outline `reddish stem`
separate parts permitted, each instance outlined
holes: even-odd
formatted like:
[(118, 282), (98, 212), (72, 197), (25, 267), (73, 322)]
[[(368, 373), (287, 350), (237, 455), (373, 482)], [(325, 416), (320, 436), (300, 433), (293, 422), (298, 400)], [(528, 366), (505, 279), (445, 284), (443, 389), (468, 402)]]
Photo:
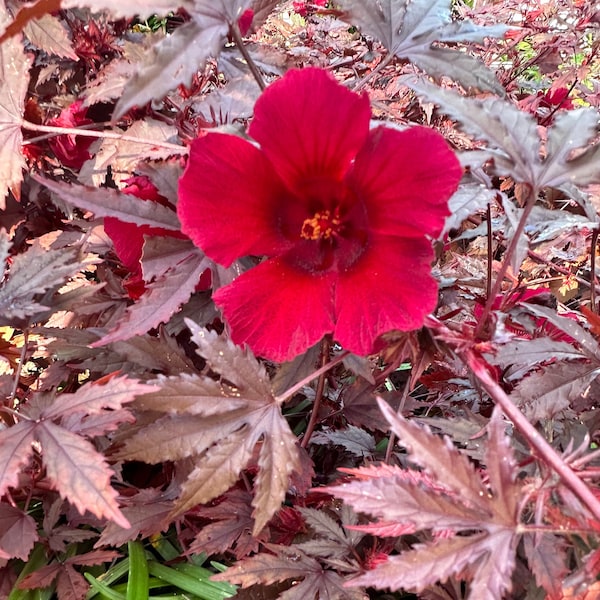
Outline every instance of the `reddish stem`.
[(535, 451), (539, 458), (555, 471), (565, 486), (571, 490), (587, 507), (596, 519), (600, 521), (600, 501), (591, 490), (581, 479), (565, 462), (539, 432), (527, 419), (523, 413), (516, 407), (510, 398), (491, 376), (484, 361), (469, 350), (463, 354), (462, 358), (469, 366), (489, 395), (523, 436)]
[[(325, 383), (326, 372), (324, 370), (319, 377), (312, 409), (310, 419), (300, 445), (302, 448), (306, 448), (317, 424), (319, 411), (323, 395)], [(331, 343), (330, 337), (326, 336), (321, 343), (321, 363), (322, 367), (326, 366), (329, 362), (329, 358)]]
[(537, 188), (531, 187), (520, 219), (504, 257), (503, 261), (487, 299), (475, 332), (475, 337), (481, 337), (496, 297), (500, 291), (505, 276), (511, 261), (512, 257), (515, 252), (521, 236), (523, 233), (528, 219), (537, 199), (538, 193)]

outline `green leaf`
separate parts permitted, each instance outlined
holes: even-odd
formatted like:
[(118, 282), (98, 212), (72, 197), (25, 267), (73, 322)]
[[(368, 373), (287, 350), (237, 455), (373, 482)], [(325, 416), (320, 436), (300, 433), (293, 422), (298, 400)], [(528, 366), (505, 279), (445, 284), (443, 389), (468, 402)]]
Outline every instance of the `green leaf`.
[(129, 566), (129, 575), (126, 596), (127, 600), (147, 600), (149, 595), (148, 570), (148, 565), (144, 548), (141, 542), (137, 541), (130, 541), (128, 544), (128, 552), (130, 561)]
[(149, 561), (148, 566), (149, 572), (156, 577), (163, 580), (180, 589), (194, 594), (204, 600), (220, 600), (235, 596), (235, 588), (231, 591), (227, 591), (218, 588), (216, 584), (205, 579), (199, 579), (188, 574), (177, 570), (173, 568), (167, 567), (154, 561)]

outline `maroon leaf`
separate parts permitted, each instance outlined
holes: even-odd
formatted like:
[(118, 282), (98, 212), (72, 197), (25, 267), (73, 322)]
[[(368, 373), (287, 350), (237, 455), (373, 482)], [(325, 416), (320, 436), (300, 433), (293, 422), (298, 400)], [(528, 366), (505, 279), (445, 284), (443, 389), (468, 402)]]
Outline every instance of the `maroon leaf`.
[[(121, 183), (131, 175), (142, 160), (164, 160), (174, 155), (183, 155), (187, 154), (187, 149), (174, 143), (177, 139), (177, 130), (172, 126), (155, 119), (148, 118), (134, 122), (126, 131), (117, 129), (112, 132), (112, 137), (106, 137), (102, 140), (92, 158), (85, 163), (81, 169), (79, 179), (83, 184), (100, 186), (105, 182), (109, 169), (113, 180), (117, 183)], [(120, 136), (115, 139), (114, 134)]]
[(36, 426), (36, 436), (42, 446), (48, 478), (63, 498), (68, 499), (83, 515), (86, 510), (99, 518), (108, 518), (123, 527), (129, 527), (129, 523), (120, 510), (116, 499), (118, 494), (110, 485), (110, 480), (113, 474), (102, 454), (98, 453), (90, 442), (46, 420)]
[(49, 54), (53, 54), (57, 56), (74, 60), (78, 60), (78, 55), (74, 52), (71, 41), (63, 24), (58, 18), (49, 14), (46, 14), (38, 18), (28, 22), (23, 31), (31, 43)]
[(114, 119), (118, 119), (134, 106), (142, 106), (152, 100), (161, 98), (180, 84), (189, 85), (194, 74), (203, 68), (208, 58), (218, 56), (231, 24), (236, 23), (240, 16), (250, 5), (250, 0), (196, 0), (193, 7), (189, 11), (193, 20), (179, 28), (170, 36), (158, 43), (145, 61), (139, 66), (135, 75), (126, 87), (122, 96), (115, 109)]
[(409, 450), (412, 460), (431, 474), (433, 478), (441, 482), (451, 490), (476, 507), (487, 510), (485, 499), (487, 491), (469, 459), (456, 449), (449, 438), (442, 438), (431, 434), (429, 428), (423, 428), (395, 413), (388, 404), (381, 399), (377, 399), (381, 410), (401, 444)]
[(251, 496), (245, 491), (234, 489), (224, 494), (223, 500), (215, 506), (207, 506), (196, 509), (196, 514), (201, 517), (213, 520), (213, 522), (203, 527), (196, 536), (189, 549), (191, 553), (205, 552), (209, 554), (223, 553), (231, 549), (238, 560), (258, 550), (260, 541), (267, 541), (266, 530), (257, 537), (252, 537), (252, 531), (254, 524), (251, 513)]
[(59, 563), (52, 563), (52, 564), (44, 566), (29, 574), (21, 581), (19, 582), (18, 587), (21, 589), (33, 589), (46, 587), (50, 586), (62, 570), (64, 566)]
[(180, 225), (176, 213), (172, 210), (156, 202), (141, 202), (138, 198), (106, 188), (97, 188), (75, 185), (54, 181), (36, 176), (36, 180), (56, 194), (63, 200), (74, 206), (93, 212), (98, 217), (110, 216), (126, 222), (176, 231), (180, 231)]
[[(22, 44), (19, 39), (9, 39), (0, 46), (0, 105), (0, 211), (6, 207), (5, 200), (7, 194), (10, 190), (16, 198), (20, 199), (20, 187), (23, 177), (22, 172), (26, 164), (21, 149), (23, 138), (21, 130), (25, 98), (29, 82), (29, 69), (32, 63), (33, 57), (24, 53)], [(8, 15), (3, 2), (0, 6), (0, 23), (8, 19)]]
[(479, 61), (466, 54), (444, 48), (432, 46), (435, 41), (452, 43), (465, 40), (482, 41), (484, 37), (502, 36), (507, 30), (506, 26), (485, 27), (477, 26), (466, 20), (460, 23), (452, 23), (450, 3), (446, 0), (414, 0), (410, 2), (403, 0), (382, 0), (374, 1), (352, 0), (340, 0), (340, 7), (348, 13), (346, 18), (359, 27), (366, 33), (381, 41), (389, 52), (413, 62), (433, 76), (448, 76), (458, 81), (466, 88), (474, 87), (504, 93), (494, 74)]
[(522, 379), (512, 392), (511, 397), (516, 405), (520, 407), (530, 421), (535, 422), (556, 417), (568, 411), (574, 402), (581, 398), (591, 384), (600, 374), (600, 368), (598, 364), (558, 362), (544, 367)]
[(540, 188), (547, 186), (557, 187), (569, 183), (584, 185), (600, 181), (595, 165), (600, 151), (598, 145), (590, 147), (573, 159), (571, 155), (576, 149), (586, 145), (593, 136), (598, 118), (598, 112), (592, 109), (577, 109), (559, 117), (554, 126), (549, 129), (544, 159), (540, 155), (541, 141), (537, 131), (537, 123), (531, 114), (521, 111), (511, 103), (497, 98), (473, 99), (422, 81), (406, 80), (409, 86), (432, 102), (439, 104), (444, 112), (458, 121), (466, 132), (490, 144), (489, 156), (494, 158), (496, 170), (501, 174), (510, 174), (516, 181), (525, 182)]
[(89, 589), (89, 585), (83, 576), (79, 573), (69, 564), (65, 564), (58, 575), (56, 583), (56, 589), (58, 600), (84, 600)]
[(352, 580), (350, 585), (363, 586), (370, 586), (382, 589), (388, 588), (394, 591), (402, 589), (418, 592), (437, 582), (444, 582), (452, 576), (461, 575), (466, 569), (474, 570), (472, 589), (477, 591), (473, 597), (479, 600), (497, 600), (512, 588), (511, 576), (514, 563), (514, 536), (510, 530), (501, 529), (491, 534), (484, 533), (442, 540), (429, 544), (419, 544), (414, 549), (399, 556), (390, 556), (388, 561)]
[(561, 597), (563, 579), (568, 572), (568, 561), (564, 539), (556, 535), (548, 533), (528, 533), (523, 536), (523, 547), (528, 563), (534, 574), (536, 581), (547, 593), (552, 598)]
[(76, 260), (77, 248), (47, 249), (37, 240), (26, 252), (18, 255), (13, 259), (8, 278), (0, 284), (0, 322), (7, 324), (15, 320), (19, 322), (38, 314), (48, 308), (42, 302), (50, 299), (41, 298), (41, 294), (57, 288), (69, 277), (86, 268), (86, 264)]
[(30, 421), (22, 421), (1, 431), (0, 432), (0, 497), (4, 495), (9, 487), (17, 487), (21, 470), (29, 461), (33, 453), (32, 443), (34, 438), (35, 423)]
[[(289, 479), (293, 471), (299, 472), (301, 466), (296, 436), (292, 433), (275, 399), (264, 367), (247, 351), (235, 346), (232, 342), (188, 321), (199, 354), (204, 357), (211, 369), (223, 377), (224, 381), (218, 383), (207, 377), (184, 377), (162, 380), (165, 394), (162, 398), (163, 409), (174, 414), (163, 417), (133, 435), (116, 455), (121, 460), (139, 460), (155, 463), (192, 457), (195, 467), (184, 484), (173, 514), (179, 514), (198, 504), (206, 503), (222, 494), (235, 483), (241, 470), (247, 466), (257, 444), (261, 442), (258, 458), (259, 471), (255, 481), (254, 513), (255, 523), (253, 532), (256, 536), (279, 508), (289, 486)], [(140, 400), (142, 407), (156, 409), (161, 403), (161, 392)]]
[(0, 503), (0, 550), (8, 557), (15, 557), (20, 559), (26, 561), (35, 543), (38, 539), (37, 526), (34, 519), (17, 508), (5, 503)]
[(146, 291), (137, 302), (129, 306), (123, 319), (116, 328), (91, 346), (96, 347), (119, 341), (125, 340), (144, 333), (164, 322), (168, 321), (184, 302), (188, 300), (196, 287), (203, 272), (214, 263), (203, 255), (200, 250), (192, 250), (185, 258), (173, 266), (151, 283), (147, 284)]
[(173, 508), (173, 501), (167, 494), (154, 489), (143, 489), (131, 497), (122, 499), (121, 511), (130, 523), (130, 528), (124, 528), (112, 522), (108, 523), (94, 547), (111, 546), (121, 546), (129, 541), (137, 539), (140, 535), (145, 538), (165, 530), (170, 522), (168, 518)]
[(212, 581), (226, 581), (240, 585), (245, 588), (258, 584), (268, 584), (293, 579), (298, 583), (278, 596), (280, 600), (305, 600), (309, 598), (326, 598), (330, 600), (365, 600), (369, 597), (363, 592), (346, 588), (344, 584), (348, 581), (333, 570), (324, 569), (320, 563), (299, 550), (289, 547), (266, 544), (267, 549), (277, 554), (261, 553), (252, 557), (237, 562), (225, 572), (211, 577)]
[(154, 391), (157, 388), (123, 376), (113, 378), (105, 383), (88, 383), (84, 385), (76, 392), (72, 394), (58, 394), (50, 406), (42, 410), (41, 417), (45, 419), (55, 419), (75, 413), (82, 412), (88, 415), (100, 413), (108, 409), (114, 411), (121, 408), (123, 404), (133, 401), (135, 397)]

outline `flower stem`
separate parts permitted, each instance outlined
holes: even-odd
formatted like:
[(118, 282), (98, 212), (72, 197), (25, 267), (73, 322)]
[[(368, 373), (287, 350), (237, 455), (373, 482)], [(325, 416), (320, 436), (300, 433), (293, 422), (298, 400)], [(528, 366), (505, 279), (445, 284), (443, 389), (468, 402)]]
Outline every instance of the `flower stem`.
[(278, 396), (275, 397), (275, 401), (279, 404), (283, 403), (286, 400), (294, 395), (314, 379), (332, 368), (342, 362), (349, 353), (349, 351), (344, 351), (332, 360), (318, 369)]
[(237, 23), (233, 23), (230, 28), (230, 32), (233, 39), (261, 90), (265, 90), (266, 85), (262, 76), (256, 64), (250, 55), (244, 43)]
[[(323, 395), (325, 383), (326, 372), (324, 370), (319, 376), (311, 414), (308, 425), (301, 442), (301, 447), (306, 448), (314, 431), (318, 420), (318, 415)], [(321, 365), (322, 367), (328, 364), (331, 345), (331, 341), (330, 336), (325, 336), (321, 343)]]
[(505, 276), (507, 272), (512, 258), (517, 248), (520, 238), (523, 233), (528, 219), (537, 199), (538, 193), (538, 189), (534, 187), (530, 187), (529, 194), (522, 214), (505, 255), (501, 266), (498, 272), (490, 293), (487, 298), (484, 308), (475, 331), (475, 337), (481, 337), (483, 332), (496, 297), (500, 291)]
[(484, 361), (471, 351), (467, 351), (460, 357), (468, 365), (479, 380), (486, 391), (517, 429), (525, 438), (538, 457), (557, 473), (563, 484), (573, 492), (587, 507), (596, 519), (600, 521), (600, 501), (592, 491), (558, 454), (550, 444), (544, 439), (540, 433), (527, 419), (523, 413), (519, 410), (501, 387), (491, 376)]
[(590, 308), (592, 312), (597, 313), (599, 308), (596, 305), (596, 251), (599, 233), (600, 233), (599, 229), (595, 227), (592, 232), (590, 255), (590, 284), (591, 282), (590, 291)]
[(27, 351), (28, 340), (29, 334), (29, 330), (25, 329), (23, 332), (23, 344), (18, 364), (15, 369), (15, 377), (10, 395), (10, 399), (14, 401), (16, 399), (16, 395), (18, 388), (20, 376), (24, 365)]
[(377, 74), (390, 63), (395, 56), (393, 53), (388, 53), (388, 55), (384, 57), (376, 67), (362, 78), (353, 88), (353, 92), (357, 92), (361, 89)]
[(486, 284), (487, 298), (493, 297), (492, 292), (493, 266), (493, 241), (492, 237), (493, 233), (492, 228), (492, 223), (491, 204), (488, 202), (487, 211), (487, 258), (488, 262), (487, 267), (487, 280)]
[[(55, 135), (71, 135), (109, 139), (131, 142), (168, 149), (180, 154), (187, 154), (188, 150), (185, 146), (154, 140), (150, 140), (111, 131), (98, 131), (81, 128), (68, 128), (37, 124), (24, 120), (20, 123), (24, 129), (32, 131), (43, 132)], [(23, 144), (32, 143), (40, 138), (36, 138), (36, 140), (26, 140)], [(43, 136), (47, 138), (52, 136)]]

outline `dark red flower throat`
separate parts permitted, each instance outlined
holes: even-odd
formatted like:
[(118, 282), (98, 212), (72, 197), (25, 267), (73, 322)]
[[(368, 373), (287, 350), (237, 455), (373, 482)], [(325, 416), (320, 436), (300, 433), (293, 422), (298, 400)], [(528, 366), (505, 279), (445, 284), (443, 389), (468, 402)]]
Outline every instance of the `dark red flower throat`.
[(290, 263), (313, 274), (321, 274), (328, 271), (343, 271), (349, 269), (362, 255), (367, 243), (367, 215), (363, 203), (356, 198), (350, 186), (343, 182), (319, 180), (303, 188), (292, 201), (282, 203), (283, 211), (280, 220), (283, 235), (294, 245), (287, 257)]

